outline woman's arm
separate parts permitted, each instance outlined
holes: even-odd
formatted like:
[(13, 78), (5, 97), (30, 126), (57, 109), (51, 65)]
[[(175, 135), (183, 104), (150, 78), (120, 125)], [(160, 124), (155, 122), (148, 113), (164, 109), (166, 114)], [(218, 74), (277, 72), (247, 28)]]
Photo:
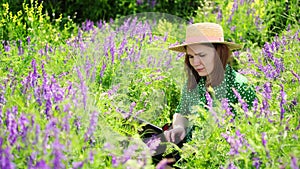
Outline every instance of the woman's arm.
[(175, 113), (173, 116), (173, 122), (172, 124), (173, 128), (179, 127), (183, 127), (186, 131), (186, 129), (188, 125), (188, 120), (180, 114), (179, 113)]

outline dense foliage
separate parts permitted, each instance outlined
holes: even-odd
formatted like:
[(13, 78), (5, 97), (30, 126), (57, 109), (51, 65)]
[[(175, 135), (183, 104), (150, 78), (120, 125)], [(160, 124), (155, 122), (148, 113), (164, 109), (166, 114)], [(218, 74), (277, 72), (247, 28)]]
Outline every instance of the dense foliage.
[[(189, 19), (190, 17), (195, 16), (196, 12), (195, 12), (198, 8), (203, 6), (203, 1), (201, 0), (196, 1), (192, 0), (169, 0), (165, 1), (161, 0), (160, 1), (154, 0), (93, 0), (49, 0), (43, 1), (39, 0), (38, 2), (43, 4), (44, 8), (43, 11), (48, 12), (51, 18), (57, 18), (60, 16), (52, 16), (53, 13), (59, 14), (63, 14), (63, 18), (71, 17), (75, 22), (80, 24), (86, 20), (87, 18), (92, 21), (96, 22), (100, 20), (108, 21), (117, 17), (130, 15), (145, 12), (156, 12), (172, 14), (185, 19)], [(31, 0), (3, 0), (4, 3), (7, 2), (11, 5), (11, 11), (16, 12), (22, 9), (22, 4), (25, 2), (30, 4)]]
[[(140, 117), (160, 126), (170, 122), (179, 100), (181, 88), (185, 80), (183, 66), (183, 55), (167, 50), (168, 46), (176, 44), (184, 38), (185, 19), (159, 13), (147, 13), (134, 16), (113, 19), (108, 22), (104, 21), (93, 22), (88, 20), (78, 27), (71, 18), (60, 17), (52, 20), (39, 3), (23, 4), (21, 12), (11, 12), (9, 2), (1, 5), (0, 35), (2, 42), (0, 49), (0, 168), (164, 168), (168, 161), (164, 160), (155, 166), (151, 157), (160, 140), (151, 137), (145, 144), (138, 133), (142, 126), (133, 117)], [(194, 22), (207, 21), (220, 23), (224, 27), (225, 39), (245, 44), (243, 49), (233, 53), (238, 71), (246, 76), (256, 88), (258, 99), (254, 101), (251, 110), (242, 99), (239, 104), (235, 105), (236, 117), (228, 108), (228, 104), (225, 99), (215, 107), (208, 107), (208, 111), (195, 106), (197, 114), (188, 117), (196, 127), (192, 141), (187, 143), (180, 149), (174, 144), (167, 144), (167, 153), (177, 149), (182, 157), (175, 165), (184, 168), (299, 168), (300, 148), (300, 96), (300, 74), (299, 15), (298, 2), (288, 4), (290, 10), (282, 12), (286, 2), (251, 1), (217, 2), (205, 1), (203, 7), (195, 11)], [(281, 19), (270, 20), (271, 15)], [(271, 24), (276, 27), (275, 33)]]

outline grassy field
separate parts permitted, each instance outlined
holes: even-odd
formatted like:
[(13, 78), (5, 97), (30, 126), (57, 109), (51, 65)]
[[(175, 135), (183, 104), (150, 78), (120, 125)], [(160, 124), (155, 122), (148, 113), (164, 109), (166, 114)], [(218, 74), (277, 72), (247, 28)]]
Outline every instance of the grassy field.
[[(101, 21), (95, 23), (88, 20), (81, 25), (77, 25), (69, 18), (50, 19), (49, 15), (42, 12), (42, 5), (32, 4), (23, 5), (24, 10), (13, 14), (9, 9), (9, 4), (1, 4), (0, 18), (0, 35), (2, 42), (0, 49), (0, 168), (135, 168), (163, 168), (167, 161), (162, 161), (157, 165), (152, 163), (151, 155), (155, 154), (155, 149), (160, 141), (154, 138), (145, 143), (138, 134), (142, 126), (132, 119), (138, 116), (160, 126), (170, 122), (180, 98), (181, 88), (186, 79), (183, 68), (183, 55), (167, 50), (168, 46), (184, 41), (186, 22), (178, 17), (161, 13), (143, 13), (114, 19), (109, 22)], [(233, 120), (225, 102), (214, 109), (215, 114), (197, 107), (198, 114), (188, 117), (199, 129), (194, 131), (192, 141), (187, 143), (180, 149), (175, 145), (168, 142), (166, 155), (176, 149), (180, 152), (181, 158), (175, 165), (182, 168), (289, 168), (298, 169), (300, 164), (300, 86), (300, 65), (299, 7), (299, 2), (293, 3), (283, 15), (284, 2), (258, 1), (246, 1), (205, 1), (205, 5), (190, 22), (216, 22), (223, 26), (225, 38), (244, 45), (243, 49), (233, 52), (234, 68), (246, 76), (256, 89), (257, 97), (251, 109), (245, 109), (241, 103), (234, 105), (237, 113)]]

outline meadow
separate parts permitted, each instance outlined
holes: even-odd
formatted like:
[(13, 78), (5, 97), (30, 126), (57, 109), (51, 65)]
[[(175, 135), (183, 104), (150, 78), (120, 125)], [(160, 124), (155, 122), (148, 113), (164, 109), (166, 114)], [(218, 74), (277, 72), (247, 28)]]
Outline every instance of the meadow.
[(300, 67), (299, 2), (295, 1), (287, 6), (284, 2), (270, 1), (240, 1), (203, 1), (203, 8), (196, 11), (197, 15), (188, 21), (169, 14), (155, 12), (141, 13), (112, 19), (108, 21), (101, 20), (94, 22), (87, 20), (80, 25), (73, 22), (72, 17), (64, 17), (58, 13), (58, 18), (51, 18), (48, 13), (43, 12), (43, 5), (36, 2), (23, 5), (23, 10), (16, 13), (11, 12), (8, 3), (1, 4), (0, 17), (0, 94), (0, 168), (6, 169), (19, 168), (35, 169), (40, 168), (128, 168), (163, 169), (169, 161), (163, 160), (157, 164), (153, 163), (151, 158), (160, 142), (157, 138), (151, 138), (145, 143), (139, 134), (142, 126), (133, 119), (138, 116), (158, 126), (170, 123), (180, 98), (181, 89), (186, 79), (183, 64), (183, 54), (169, 51), (168, 47), (184, 41), (186, 24), (197, 22), (216, 22), (223, 26), (225, 39), (244, 45), (243, 49), (233, 52), (233, 66), (237, 71), (246, 76), (256, 89), (257, 98), (250, 107), (242, 100), (234, 106), (236, 113), (234, 118), (226, 100), (208, 111), (199, 107), (194, 107), (198, 114), (188, 117), (198, 129), (193, 132), (193, 140), (187, 143), (180, 149), (174, 144), (168, 142), (165, 155), (177, 149), (182, 158), (174, 165), (181, 168), (273, 168), (286, 168), (299, 169), (300, 161)]

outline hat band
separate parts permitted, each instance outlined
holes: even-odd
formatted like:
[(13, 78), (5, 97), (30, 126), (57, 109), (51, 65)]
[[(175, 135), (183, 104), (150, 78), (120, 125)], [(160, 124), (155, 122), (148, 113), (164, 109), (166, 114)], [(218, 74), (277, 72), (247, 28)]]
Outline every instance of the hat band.
[(203, 36), (199, 36), (197, 37), (190, 37), (186, 38), (186, 43), (192, 43), (207, 42), (224, 42), (224, 38), (222, 37), (211, 37)]

